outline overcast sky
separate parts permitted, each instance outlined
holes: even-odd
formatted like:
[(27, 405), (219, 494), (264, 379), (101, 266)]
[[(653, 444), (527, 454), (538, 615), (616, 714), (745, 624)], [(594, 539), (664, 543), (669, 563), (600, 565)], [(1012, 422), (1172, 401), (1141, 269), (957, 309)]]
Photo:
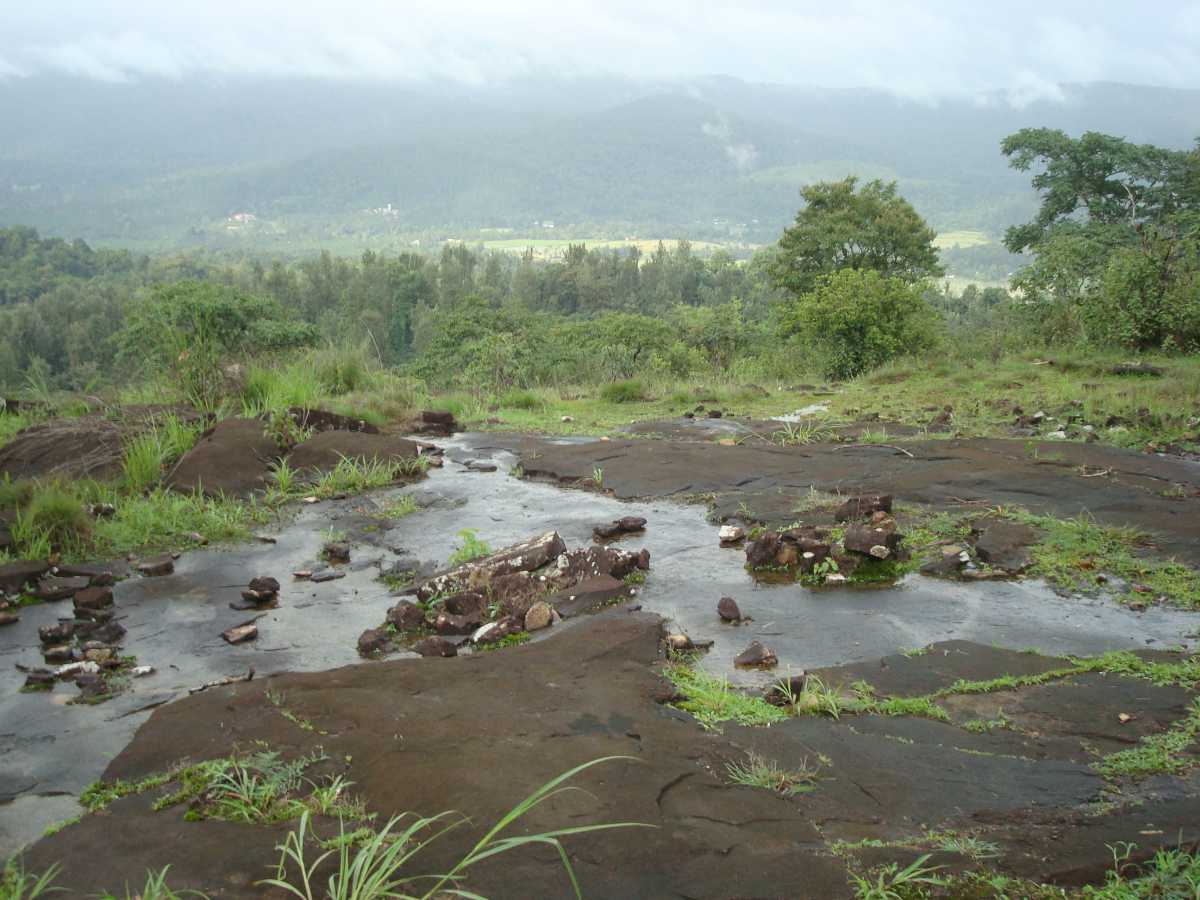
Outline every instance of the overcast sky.
[(1200, 0), (1008, 0), (999, 4), (964, 0), (809, 2), (805, 0), (592, 0), (273, 0), (0, 0), (0, 78), (61, 71), (96, 79), (119, 80), (211, 74), (386, 79), (448, 78), (473, 84), (515, 76), (616, 74), (660, 79), (703, 74), (727, 74), (750, 80), (837, 86), (875, 86), (922, 98), (1003, 88), (1016, 102), (1054, 94), (1055, 83), (1104, 80), (1200, 88)]

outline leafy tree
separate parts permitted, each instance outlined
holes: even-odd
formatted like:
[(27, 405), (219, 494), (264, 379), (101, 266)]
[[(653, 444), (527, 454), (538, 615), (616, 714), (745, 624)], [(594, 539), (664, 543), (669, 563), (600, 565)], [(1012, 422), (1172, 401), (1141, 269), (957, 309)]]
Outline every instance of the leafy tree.
[(825, 375), (834, 378), (854, 377), (897, 356), (922, 352), (937, 344), (937, 317), (923, 298), (920, 286), (870, 270), (862, 271), (848, 268), (819, 278), (813, 290), (784, 305), (779, 314), (778, 332), (781, 337), (798, 339), (820, 362)]
[(801, 191), (805, 204), (779, 242), (779, 251), (772, 265), (772, 273), (778, 285), (796, 296), (812, 291), (820, 277), (841, 269), (870, 270), (888, 278), (897, 278), (910, 283), (944, 274), (933, 243), (936, 234), (909, 203), (897, 194), (896, 184), (873, 180), (856, 190), (857, 179), (852, 176), (841, 181), (812, 184)]
[(1090, 131), (1075, 140), (1059, 129), (1024, 129), (1004, 139), (1000, 147), (1014, 169), (1024, 172), (1037, 165), (1042, 168), (1032, 179), (1032, 186), (1041, 194), (1041, 205), (1033, 222), (1007, 229), (1005, 244), (1014, 253), (1037, 247), (1059, 224), (1078, 220), (1081, 211), (1090, 226), (1138, 226), (1145, 223), (1163, 223), (1184, 210), (1194, 210), (1200, 200), (1196, 153), (1132, 144), (1118, 137)]
[(144, 370), (152, 372), (170, 372), (179, 379), (190, 400), (200, 407), (211, 407), (219, 398), (223, 388), (222, 364), (235, 355), (252, 351), (256, 356), (315, 343), (317, 335), (315, 327), (289, 318), (276, 301), (212, 283), (188, 281), (158, 287), (128, 311), (124, 328), (118, 336), (122, 356)]
[(1038, 314), (1041, 335), (1057, 340), (1079, 336), (1095, 344), (1144, 349), (1186, 350), (1200, 345), (1200, 295), (1195, 288), (1200, 255), (1200, 144), (1191, 152), (1134, 144), (1117, 137), (1090, 132), (1075, 140), (1058, 129), (1024, 129), (1005, 139), (1001, 148), (1016, 170), (1040, 169), (1031, 179), (1042, 200), (1034, 221), (1008, 229), (1004, 241), (1012, 252), (1030, 251), (1035, 259), (1014, 278), (1014, 285)]

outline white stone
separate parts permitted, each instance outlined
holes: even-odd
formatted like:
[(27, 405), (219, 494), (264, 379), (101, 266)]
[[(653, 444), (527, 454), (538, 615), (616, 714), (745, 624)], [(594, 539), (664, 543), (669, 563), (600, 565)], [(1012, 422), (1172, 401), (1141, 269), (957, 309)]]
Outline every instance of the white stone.
[(740, 527), (735, 525), (722, 525), (719, 530), (719, 540), (724, 543), (730, 543), (738, 541), (744, 538), (745, 534), (744, 530)]

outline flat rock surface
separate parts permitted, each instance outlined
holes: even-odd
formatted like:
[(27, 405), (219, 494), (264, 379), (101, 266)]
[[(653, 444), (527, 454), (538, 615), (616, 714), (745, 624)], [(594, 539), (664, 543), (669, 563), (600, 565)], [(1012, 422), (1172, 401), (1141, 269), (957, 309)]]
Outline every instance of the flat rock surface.
[[(801, 717), (761, 729), (727, 725), (723, 733), (702, 730), (689, 716), (658, 704), (661, 624), (656, 616), (614, 609), (552, 639), (498, 653), (441, 660), (360, 664), (322, 673), (284, 675), (210, 690), (158, 710), (105, 771), (105, 779), (139, 780), (178, 761), (219, 757), (260, 741), (291, 758), (319, 749), (345, 764), (345, 776), (382, 818), (404, 811), (469, 810), (476, 825), (452, 834), (421, 857), (421, 864), (439, 872), (467, 850), (481, 829), (554, 774), (597, 757), (624, 756), (579, 776), (586, 793), (570, 792), (538, 809), (523, 826), (530, 831), (586, 822), (635, 821), (656, 826), (567, 839), (568, 851), (589, 897), (849, 897), (844, 863), (830, 854), (827, 841), (905, 841), (931, 830), (975, 830), (1013, 856), (995, 864), (1036, 876), (1096, 878), (1111, 857), (1092, 829), (1067, 830), (1051, 860), (1030, 846), (1028, 833), (1089, 813), (1097, 831), (1116, 831), (1169, 813), (1179, 832), (1140, 833), (1143, 848), (1200, 838), (1200, 791), (1187, 779), (1164, 779), (1150, 790), (1130, 789), (1128, 805), (1100, 812), (1103, 783), (1086, 758), (1015, 753), (1010, 734), (972, 734), (953, 724), (910, 717)], [(91, 890), (121, 884), (128, 873), (171, 862), (175, 882), (218, 896), (251, 896), (286, 829), (184, 821), (182, 809), (151, 810), (152, 795), (126, 799), (35, 845), (25, 858), (35, 871), (62, 861), (64, 886)], [(523, 851), (474, 869), (469, 888), (496, 897), (559, 896), (567, 886), (553, 854)], [(790, 770), (819, 763), (814, 790), (792, 797), (728, 783), (724, 764), (743, 760), (750, 749)], [(951, 649), (978, 663), (958, 668), (972, 680), (990, 676), (998, 658), (958, 641)], [(1062, 738), (1063, 702), (1046, 706), (1045, 735)], [(912, 659), (914, 667), (937, 670), (937, 652)], [(1092, 693), (1093, 715), (1113, 711), (1113, 703)], [(1143, 691), (1138, 681), (1110, 676), (1110, 681)], [(755, 865), (729, 865), (729, 854), (742, 858)]]
[[(528, 436), (491, 436), (491, 443), (517, 451), (526, 476), (574, 482), (589, 478), (597, 467), (604, 469), (604, 488), (620, 498), (677, 497), (715, 493), (717, 516), (735, 515), (743, 505), (768, 524), (794, 521), (796, 501), (812, 489), (848, 494), (888, 492), (901, 501), (960, 508), (964, 501), (1025, 506), (1034, 512), (1066, 517), (1086, 512), (1106, 523), (1133, 526), (1156, 535), (1163, 550), (1193, 564), (1200, 564), (1200, 520), (1196, 502), (1181, 502), (1162, 495), (1174, 483), (1200, 487), (1200, 463), (1095, 444), (1063, 442), (1037, 443), (1038, 456), (1031, 456), (1024, 441), (995, 439), (905, 441), (903, 452), (882, 444), (824, 444), (784, 447), (754, 439), (733, 447), (678, 440), (559, 441)], [(1089, 472), (1108, 471), (1103, 477), (1080, 477), (1083, 466)]]

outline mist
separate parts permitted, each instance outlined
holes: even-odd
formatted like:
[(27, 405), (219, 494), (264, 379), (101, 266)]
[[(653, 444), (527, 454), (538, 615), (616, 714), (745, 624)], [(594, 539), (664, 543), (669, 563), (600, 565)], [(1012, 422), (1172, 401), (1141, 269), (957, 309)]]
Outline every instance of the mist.
[(352, 0), (337, 4), (298, 4), (280, 1), (182, 0), (168, 4), (146, 0), (75, 0), (54, 4), (8, 4), (0, 12), (0, 78), (8, 81), (41, 74), (65, 74), (109, 82), (208, 75), (414, 82), (440, 79), (479, 87), (512, 79), (617, 76), (638, 79), (668, 79), (720, 73), (752, 81), (884, 89), (904, 97), (929, 101), (998, 91), (1013, 106), (1061, 96), (1060, 83), (1108, 81), (1175, 87), (1200, 85), (1200, 3), (1159, 0), (1139, 4), (1041, 3), (1024, 0), (989, 7), (955, 2), (850, 2), (831, 12), (780, 1), (694, 3), (672, 0), (650, 6), (625, 0), (600, 5), (542, 0), (500, 5), (474, 0), (453, 2)]

